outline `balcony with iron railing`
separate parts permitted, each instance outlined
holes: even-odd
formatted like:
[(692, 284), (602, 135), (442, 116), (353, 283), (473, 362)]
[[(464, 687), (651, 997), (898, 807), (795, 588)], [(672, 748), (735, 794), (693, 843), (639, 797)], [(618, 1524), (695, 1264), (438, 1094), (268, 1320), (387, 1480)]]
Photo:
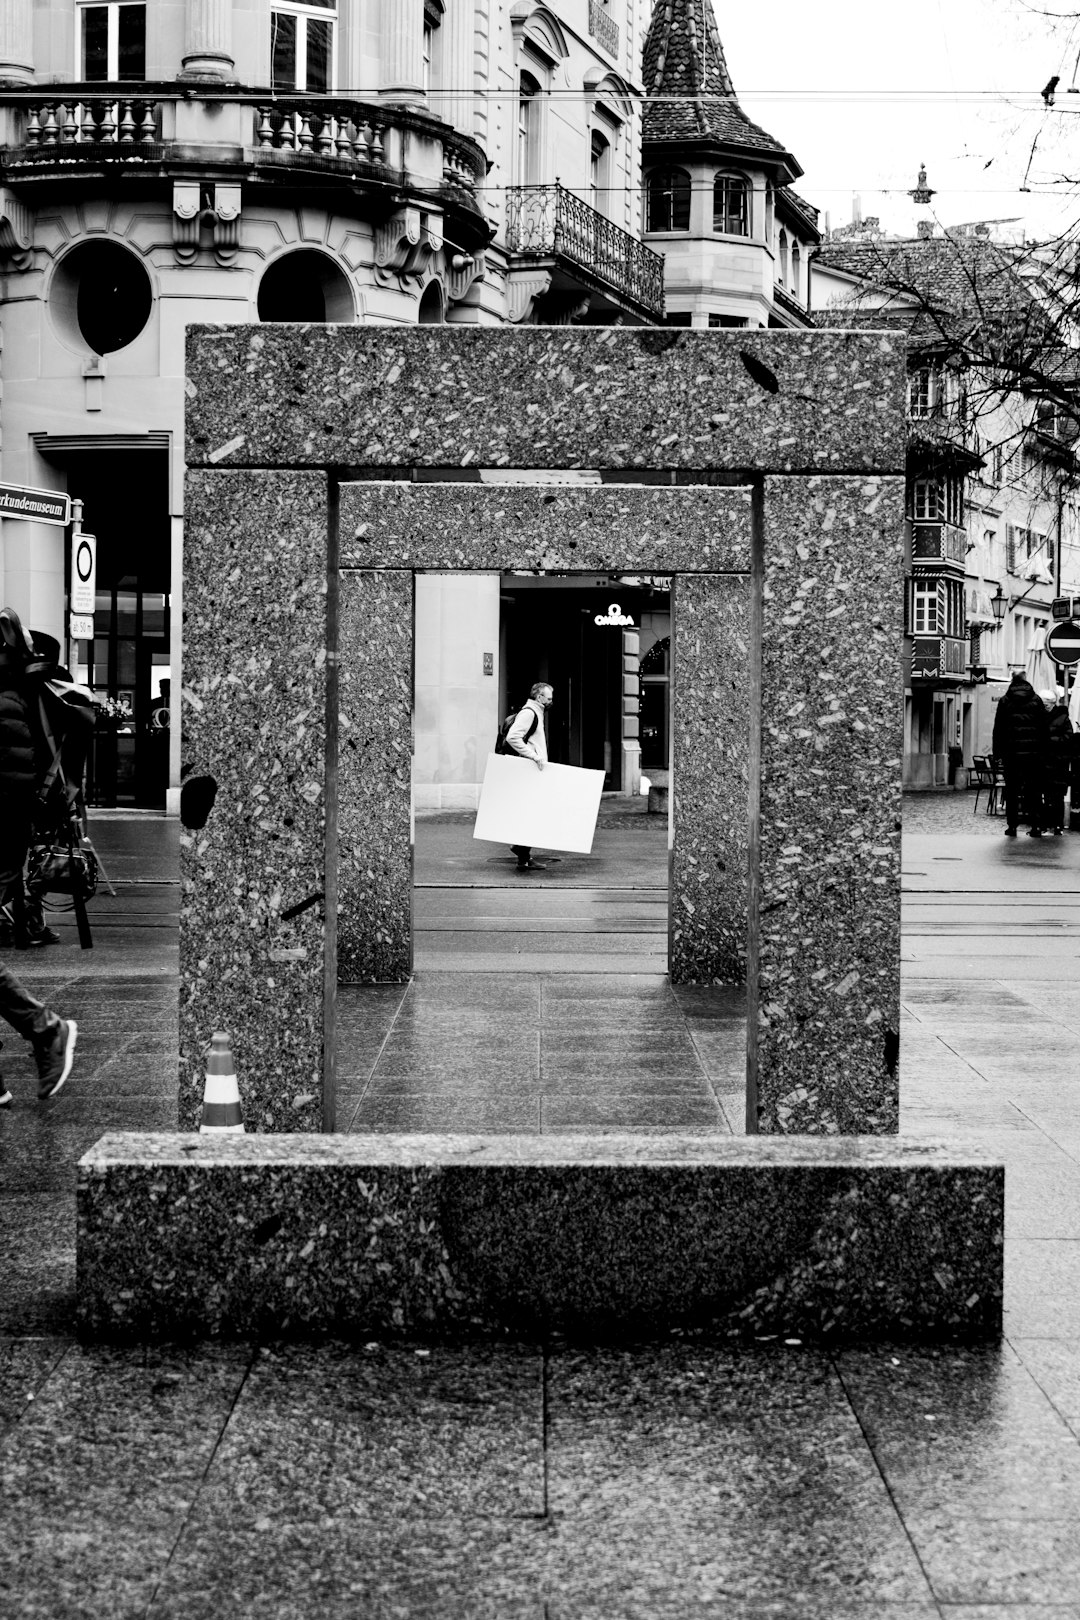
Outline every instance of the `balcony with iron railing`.
[(568, 269), (575, 280), (609, 294), (646, 320), (662, 320), (664, 309), (664, 258), (557, 183), (507, 188), (506, 199), (506, 246), (512, 258), (537, 260), (550, 259)]
[(611, 17), (606, 7), (605, 0), (589, 0), (588, 27), (589, 34), (613, 57), (618, 57), (620, 35), (618, 26)]
[(316, 172), (324, 185), (370, 179), (384, 186), (444, 193), (443, 198), (483, 218), (474, 193), (487, 168), (482, 148), (424, 111), (317, 94), (282, 97), (266, 93), (215, 89), (212, 95), (164, 84), (146, 85), (92, 91), (84, 85), (0, 91), (0, 170), (5, 181), (19, 189), (105, 167), (189, 166), (203, 158), (217, 170), (240, 165), (253, 177), (285, 177), (291, 172)]

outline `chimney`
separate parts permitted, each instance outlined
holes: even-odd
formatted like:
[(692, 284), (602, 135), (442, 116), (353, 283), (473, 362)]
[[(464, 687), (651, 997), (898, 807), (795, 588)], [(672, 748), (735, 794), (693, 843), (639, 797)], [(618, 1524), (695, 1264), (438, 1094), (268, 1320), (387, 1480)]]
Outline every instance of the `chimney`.
[(917, 223), (917, 232), (919, 240), (928, 240), (932, 238), (933, 234), (933, 222), (930, 220), (919, 220)]
[(862, 211), (861, 196), (854, 193), (852, 201), (852, 217), (853, 223), (858, 224), (862, 223)]

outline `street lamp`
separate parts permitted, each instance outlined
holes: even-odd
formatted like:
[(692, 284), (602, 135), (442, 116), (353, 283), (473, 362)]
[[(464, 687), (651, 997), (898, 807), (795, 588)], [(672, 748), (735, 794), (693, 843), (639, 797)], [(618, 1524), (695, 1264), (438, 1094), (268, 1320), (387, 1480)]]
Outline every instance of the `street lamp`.
[(995, 594), (990, 599), (990, 604), (995, 621), (999, 624), (1003, 621), (1008, 604), (999, 581)]

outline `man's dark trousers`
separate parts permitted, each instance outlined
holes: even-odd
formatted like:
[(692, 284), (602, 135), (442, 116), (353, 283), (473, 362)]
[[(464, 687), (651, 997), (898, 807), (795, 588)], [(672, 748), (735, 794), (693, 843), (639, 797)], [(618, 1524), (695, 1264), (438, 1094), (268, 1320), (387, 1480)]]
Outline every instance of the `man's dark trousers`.
[(1021, 822), (1027, 822), (1032, 830), (1041, 829), (1043, 792), (1044, 785), (1042, 768), (1037, 760), (1024, 757), (1011, 761), (1007, 759), (1003, 762), (1005, 781), (1005, 807), (1007, 827), (1014, 828)]
[[(15, 902), (21, 904), (23, 872), (31, 835), (30, 805), (6, 796), (0, 796), (0, 905)], [(59, 1018), (29, 994), (0, 958), (0, 1015), (27, 1041), (39, 1041), (42, 1036), (50, 1034), (59, 1026)]]

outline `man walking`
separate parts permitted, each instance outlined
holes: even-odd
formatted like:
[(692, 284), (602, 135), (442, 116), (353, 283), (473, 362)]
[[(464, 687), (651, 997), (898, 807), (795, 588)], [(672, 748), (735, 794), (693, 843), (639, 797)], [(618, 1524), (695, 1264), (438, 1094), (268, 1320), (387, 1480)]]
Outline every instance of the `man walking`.
[(1043, 788), (1049, 743), (1049, 729), (1046, 709), (1028, 680), (1021, 672), (1016, 672), (998, 704), (993, 727), (992, 753), (1001, 760), (1005, 778), (1006, 836), (1016, 837), (1018, 822), (1022, 819), (1029, 823), (1029, 836), (1042, 837)]
[[(38, 786), (49, 767), (43, 729), (36, 714), (37, 694), (25, 668), (33, 656), (33, 645), (14, 609), (0, 609), (0, 906), (21, 897), (24, 865), (29, 847)], [(76, 1021), (63, 1019), (36, 1000), (4, 965), (0, 964), (0, 1015), (33, 1046), (39, 1077), (38, 1097), (43, 1100), (58, 1093), (71, 1072), (77, 1033)], [(0, 1107), (10, 1106), (13, 1097), (0, 1078)]]
[[(538, 682), (531, 687), (529, 699), (519, 712), (506, 737), (507, 749), (533, 761), (539, 770), (543, 770), (548, 761), (547, 742), (544, 723), (545, 713), (552, 701), (553, 689), (548, 683)], [(531, 846), (513, 845), (510, 850), (517, 856), (517, 871), (545, 870), (544, 863), (532, 861)]]

